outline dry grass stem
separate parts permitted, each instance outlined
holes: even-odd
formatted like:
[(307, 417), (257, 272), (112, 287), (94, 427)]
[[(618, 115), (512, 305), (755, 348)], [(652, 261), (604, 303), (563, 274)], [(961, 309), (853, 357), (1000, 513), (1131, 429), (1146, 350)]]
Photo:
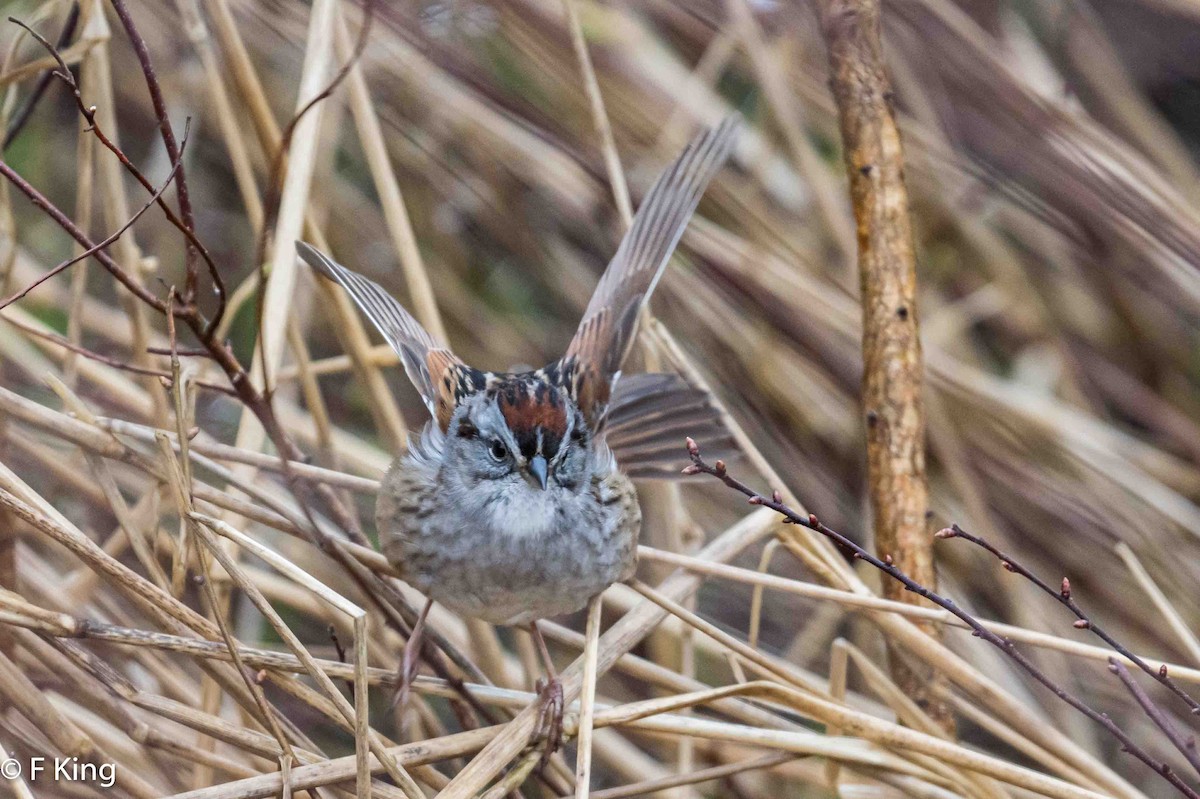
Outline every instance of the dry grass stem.
[(575, 773), (576, 786), (575, 795), (576, 799), (587, 799), (590, 792), (593, 741), (592, 741), (597, 675), (597, 650), (603, 605), (602, 596), (598, 595), (590, 600), (587, 611), (586, 640), (583, 655), (583, 671), (578, 728), (576, 739), (577, 751), (577, 761)]
[[(0, 760), (61, 757), (116, 768), (116, 786), (0, 778), (15, 797), (475, 797), (788, 796), (1128, 799), (1200, 793), (1189, 702), (1200, 678), (1200, 388), (1193, 348), (1200, 307), (1197, 124), (1189, 99), (1199, 15), (1177, 3), (978, 3), (944, 0), (620, 4), (583, 0), (265, 4), (244, 0), (14, 0), (0, 32), (0, 297), (23, 296), (0, 311)], [(564, 679), (567, 746), (540, 773), (538, 655), (528, 637), (432, 607), (406, 722), (387, 708), (399, 661), (425, 599), (379, 549), (373, 508), (383, 474), (427, 417), (394, 352), (334, 284), (310, 278), (293, 253), (304, 239), (379, 283), (468, 364), (493, 371), (559, 357), (645, 188), (689, 137), (736, 110), (745, 120), (729, 163), (709, 186), (645, 315), (625, 374), (664, 370), (709, 393), (738, 451), (722, 474), (744, 476), (751, 496), (740, 498), (710, 479), (638, 487), (644, 520), (636, 581), (609, 587), (585, 614), (539, 622)], [(949, 539), (935, 546), (937, 577), (888, 594), (896, 569), (932, 568), (930, 531), (958, 523), (1000, 556)], [(689, 466), (683, 440), (643, 439), (663, 461)], [(922, 465), (928, 493), (881, 478), (880, 464), (917, 480)], [(869, 531), (900, 526), (912, 534), (903, 547)], [(917, 676), (911, 685), (886, 667), (889, 655)], [(915, 368), (918, 302), (924, 381)]]

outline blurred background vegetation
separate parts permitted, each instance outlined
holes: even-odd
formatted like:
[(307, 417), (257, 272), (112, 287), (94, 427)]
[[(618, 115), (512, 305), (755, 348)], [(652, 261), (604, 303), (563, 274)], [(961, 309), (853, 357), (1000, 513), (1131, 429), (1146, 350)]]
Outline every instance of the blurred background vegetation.
[[(919, 314), (927, 365), (932, 531), (953, 521), (990, 539), (1052, 582), (1069, 575), (1078, 600), (1136, 652), (1200, 668), (1200, 336), (1200, 6), (1188, 0), (884, 0), (884, 39), (901, 127), (919, 251)], [(809, 2), (625, 0), (576, 3), (634, 202), (695, 129), (738, 109), (748, 120), (730, 167), (717, 177), (653, 301), (653, 310), (792, 492), (827, 524), (868, 545), (859, 387), (861, 367), (853, 224), (819, 24)], [(622, 231), (561, 0), (378, 2), (361, 66), (448, 339), (465, 361), (488, 369), (548, 362), (563, 349)], [(185, 163), (198, 230), (231, 290), (254, 278), (259, 221), (240, 189), (202, 55), (229, 76), (230, 55), (212, 20), (217, 6), (230, 13), (279, 125), (293, 116), (311, 8), (295, 0), (131, 2), (177, 128), (192, 118)], [(290, 351), (275, 399), (318, 464), (376, 477), (392, 453), (372, 395), (344, 357), (335, 316), (302, 269), (293, 303), (335, 435), (322, 445)], [(324, 105), (309, 212), (335, 258), (412, 301), (344, 83)], [(974, 548), (947, 541), (936, 547), (942, 592), (981, 615), (1071, 640), (1089, 640), (1049, 599)], [(81, 120), (63, 85), (54, 81), (2, 158), (68, 213), (79, 215)], [(829, 673), (832, 641), (844, 636), (882, 663), (882, 636), (843, 606), (767, 592), (758, 646), (820, 676)], [(129, 326), (112, 279), (92, 263), (73, 300), (70, 273), (41, 286), (14, 308), (110, 357), (131, 358)], [(946, 633), (949, 647), (1026, 703), (1048, 728), (1060, 731), (1151, 797), (1171, 791), (1095, 726), (1033, 684), (987, 646), (958, 631)], [(75, 39), (109, 51), (120, 145), (155, 183), (169, 170), (139, 66), (117, 23), (98, 24), (89, 3)], [(650, 490), (643, 544), (688, 551), (738, 518), (744, 507), (717, 483)], [(45, 435), (6, 427), (0, 457), (80, 527), (102, 539), (114, 525), (112, 512), (65, 476), (80, 456), (36, 457)], [(46, 216), (6, 186), (0, 241), (6, 296), (72, 253), (72, 242)], [(1173, 763), (1176, 759), (1102, 662), (1031, 648), (1033, 660)], [(58, 408), (41, 375), (63, 370), (64, 350), (0, 324), (3, 386)], [(145, 258), (147, 285), (179, 284), (184, 264), (179, 233), (153, 209), (127, 235)], [(15, 24), (0, 24), (0, 90), (9, 123), (37, 80), (15, 70), (45, 55)], [(708, 582), (696, 608), (735, 631), (747, 631), (753, 592), (747, 584)], [(86, 374), (73, 384), (97, 414), (153, 424), (154, 410)], [(272, 161), (232, 77), (226, 87), (256, 187), (266, 193)], [(201, 391), (195, 421), (212, 439), (233, 443), (241, 410), (232, 397)], [(1028, 765), (1034, 761), (960, 707), (959, 736), (967, 744)], [(54, 40), (72, 4), (10, 0), (0, 6)], [(394, 360), (379, 347), (373, 352), (410, 428), (420, 426), (424, 411)], [(248, 365), (256, 343), (255, 304), (249, 291), (227, 330), (234, 352)], [(708, 782), (695, 790), (710, 795), (778, 795), (762, 774)], [(111, 156), (97, 151), (91, 230), (97, 239), (112, 231), (100, 162)], [(775, 775), (800, 796), (832, 789), (817, 770)], [(322, 620), (291, 610), (314, 650), (332, 656)], [(648, 758), (670, 769), (679, 755), (675, 743), (632, 737)], [(704, 650), (694, 666), (703, 681), (727, 681), (727, 662)], [(638, 650), (675, 669), (683, 668), (674, 638)], [(777, 554), (771, 571), (810, 580), (796, 560)], [(640, 696), (639, 686), (615, 678), (601, 687), (611, 697)], [(0, 708), (0, 740), (10, 747), (21, 727)], [(78, 564), (46, 550), (45, 566), (69, 576)], [(238, 634), (249, 642), (268, 633), (242, 613)], [(607, 760), (597, 786), (631, 781)], [(167, 793), (188, 786), (190, 775), (158, 774)], [(133, 210), (146, 200), (139, 186), (121, 176)], [(351, 38), (363, 18), (359, 5), (344, 4)], [(704, 745), (689, 755), (704, 765), (721, 759)], [(1157, 605), (1133, 562), (1163, 591)], [(755, 569), (763, 550), (754, 547), (737, 562)], [(371, 498), (360, 495), (357, 508), (369, 527)], [(83, 70), (84, 103), (99, 84)], [(193, 359), (208, 380), (222, 379), (206, 362)], [(345, 578), (311, 565), (342, 590)], [(658, 364), (664, 356), (652, 345), (641, 357)]]

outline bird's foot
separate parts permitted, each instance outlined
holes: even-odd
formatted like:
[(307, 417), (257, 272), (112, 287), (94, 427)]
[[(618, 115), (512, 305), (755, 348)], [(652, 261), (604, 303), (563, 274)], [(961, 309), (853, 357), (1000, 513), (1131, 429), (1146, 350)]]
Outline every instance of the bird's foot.
[(418, 660), (416, 653), (417, 647), (412, 646), (412, 642), (405, 646), (401, 662), (397, 668), (396, 687), (392, 699), (391, 707), (398, 710), (402, 717), (405, 712), (408, 699), (413, 681), (417, 670)]
[(564, 698), (562, 682), (555, 676), (548, 679), (539, 679), (537, 683), (539, 707), (538, 723), (536, 728), (538, 736), (544, 741), (544, 748), (538, 767), (539, 771), (544, 770), (552, 755), (561, 747), (563, 732)]
[(418, 668), (426, 619), (434, 601), (428, 600), (420, 613), (404, 648), (400, 664), (397, 671), (396, 688), (392, 700), (392, 708), (398, 708), (403, 719), (407, 701)]

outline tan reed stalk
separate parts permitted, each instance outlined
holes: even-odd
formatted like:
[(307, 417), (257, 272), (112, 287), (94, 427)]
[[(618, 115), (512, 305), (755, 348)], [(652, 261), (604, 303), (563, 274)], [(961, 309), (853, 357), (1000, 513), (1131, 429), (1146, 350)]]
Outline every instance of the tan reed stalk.
[(592, 728), (596, 693), (597, 671), (597, 645), (600, 633), (600, 625), (603, 607), (602, 596), (597, 594), (588, 604), (585, 646), (583, 656), (583, 670), (577, 738), (577, 758), (575, 774), (576, 784), (575, 799), (587, 799), (590, 791), (593, 736)]
[[(628, 5), (573, 0), (574, 25), (558, 0), (457, 4), (448, 19), (380, 3), (361, 63), (327, 102), (338, 127), (322, 126), (320, 200), (303, 207), (303, 237), (377, 278), (399, 256), (406, 304), (431, 328), (439, 307), (471, 363), (549, 357), (567, 338), (604, 257), (615, 139), (636, 186), (674, 153), (683, 133), (739, 107), (748, 121), (733, 162), (709, 192), (657, 294), (646, 367), (674, 369), (716, 390), (764, 490), (796, 495), (833, 526), (861, 535), (858, 383), (860, 308), (830, 247), (838, 244), (795, 152), (810, 148), (817, 172), (837, 177), (836, 120), (819, 29), (805, 7)], [(1068, 575), (1087, 611), (1187, 690), (1197, 683), (1194, 584), (1200, 441), (1188, 320), (1196, 313), (1199, 239), (1186, 168), (1176, 171), (1143, 87), (1154, 69), (1123, 74), (1122, 9), (1067, 16), (1063, 33), (1045, 8), (998, 3), (999, 26), (947, 0), (897, 0), (886, 5), (884, 38), (917, 226), (929, 382), (931, 510), (988, 537), (1054, 583)], [(3, 652), (66, 720), (161, 795), (198, 785), (202, 795), (353, 796), (362, 764), (348, 752), (356, 727), (255, 612), (212, 615), (208, 591), (238, 593), (240, 584), (177, 545), (179, 510), (246, 521), (236, 527), (366, 611), (368, 669), (351, 619), (281, 572), (243, 553), (240, 576), (268, 600), (330, 681), (387, 690), (403, 631), (309, 539), (323, 532), (355, 573), (417, 601), (379, 552), (355, 542), (291, 491), (334, 490), (367, 516), (380, 476), (407, 432), (385, 381), (403, 380), (389, 347), (373, 345), (345, 297), (318, 282), (311, 315), (290, 313), (274, 402), (281, 421), (321, 466), (232, 446), (238, 404), (210, 389), (226, 380), (181, 329), (173, 363), (166, 320), (151, 313), (139, 334), (105, 274), (77, 268), (0, 313), (0, 488), (20, 594), (0, 594)], [(616, 585), (603, 601), (625, 633), (656, 638), (636, 656), (608, 633), (596, 643), (597, 672), (613, 662), (594, 704), (591, 774), (592, 797), (660, 790), (755, 797), (800, 792), (932, 798), (1153, 793), (1155, 776), (1113, 752), (1100, 731), (957, 631), (931, 646), (911, 622), (961, 629), (942, 610), (883, 601), (875, 577), (763, 513), (752, 549), (722, 564), (645, 547), (647, 584), (674, 569), (699, 591), (672, 599), (691, 616), (649, 615), (642, 594)], [(245, 326), (259, 278), (245, 257), (265, 220), (259, 197), (299, 75), (310, 8), (232, 0), (179, 0), (160, 15), (136, 13), (173, 121), (194, 117), (187, 169), (199, 232), (235, 296), (219, 334), (244, 359), (255, 343)], [(436, 608), (434, 629), (499, 683), (467, 686), (480, 703), (473, 719), (443, 712), (456, 687), (422, 675), (414, 690), (414, 744), (395, 750), (423, 792), (501, 791), (532, 779), (525, 721), (505, 721), (536, 700), (521, 684), (521, 653)], [(945, 541), (938, 557), (948, 593), (964, 607), (985, 608), (986, 624), (1151, 746), (1159, 732), (1103, 668), (1109, 653), (982, 554)], [(107, 29), (106, 2), (87, 0), (66, 54), (93, 95), (98, 47), (110, 57), (112, 107), (135, 162), (159, 173), (163, 156), (125, 35)], [(2, 160), (55, 201), (80, 196), (77, 131), (56, 80)], [(15, 292), (73, 247), (7, 181), (0, 191), (0, 269)], [(934, 693), (964, 722), (963, 744), (948, 744), (874, 663), (890, 640), (915, 664), (946, 670), (954, 679)], [(7, 132), (50, 61), (19, 27), (0, 24), (0, 132)], [(153, 208), (111, 254), (135, 247), (147, 290), (162, 297), (182, 266), (178, 236)], [(717, 539), (739, 514), (736, 497), (684, 484), (681, 506)], [(25, 717), (6, 705), (0, 736), (10, 756), (51, 747)], [(53, 41), (69, 3), (20, 3), (14, 14)], [(146, 199), (126, 178), (105, 184), (111, 153), (96, 153), (96, 203), (120, 185), (131, 208)], [(330, 64), (344, 64), (359, 15), (339, 3)], [(586, 651), (583, 632), (551, 622), (544, 632), (564, 659)], [(172, 560), (189, 566), (187, 577), (183, 603), (163, 591)], [(294, 760), (289, 759), (246, 678), (266, 694)], [(173, 386), (119, 369), (143, 356)], [(1200, 17), (1172, 9), (1171, 34), (1185, 35)], [(555, 770), (536, 792), (573, 794)], [(583, 727), (582, 698), (566, 710), (568, 733)], [(1153, 64), (1172, 64), (1171, 36), (1160, 37)], [(47, 373), (73, 388), (57, 401), (45, 391)], [(386, 748), (393, 719), (383, 712), (372, 725)], [(600, 120), (580, 77), (604, 90)], [(405, 796), (383, 778), (371, 783), (378, 797)], [(586, 166), (598, 150), (607, 164), (598, 181)], [(495, 738), (486, 769), (470, 759)], [(805, 685), (799, 697), (761, 685)], [(1150, 18), (1162, 4), (1132, 0)], [(199, 307), (213, 308), (202, 280)]]

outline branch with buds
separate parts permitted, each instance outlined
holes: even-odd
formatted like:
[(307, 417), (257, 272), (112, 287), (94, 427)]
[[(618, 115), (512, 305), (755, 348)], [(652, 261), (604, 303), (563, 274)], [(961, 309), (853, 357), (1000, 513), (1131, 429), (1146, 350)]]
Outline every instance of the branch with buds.
[(1196, 739), (1194, 735), (1183, 736), (1167, 716), (1153, 701), (1135, 680), (1125, 664), (1115, 658), (1109, 658), (1109, 670), (1118, 677), (1148, 718), (1159, 728), (1171, 743), (1183, 756), (1197, 773), (1200, 774), (1200, 753), (1197, 749)]
[(1161, 683), (1183, 701), (1194, 715), (1200, 715), (1200, 704), (1171, 679), (1165, 665), (1156, 670), (1097, 625), (1092, 620), (1073, 599), (1069, 578), (1064, 577), (1057, 591), (1017, 561), (981, 537), (970, 534), (954, 524), (934, 534), (939, 539), (961, 538), (989, 552), (999, 559), (1003, 568), (1028, 580), (1070, 610), (1077, 618), (1074, 626), (1078, 629), (1091, 631), (1118, 653), (1154, 679)]
[[(770, 497), (760, 494), (729, 474), (725, 463), (719, 459), (710, 465), (702, 459), (699, 446), (689, 437), (685, 442), (692, 463), (681, 471), (686, 475), (708, 474), (721, 480), (724, 484), (747, 497), (750, 504), (769, 508), (781, 514), (786, 523), (796, 524), (823, 535), (856, 559), (862, 560), (904, 585), (905, 589), (926, 599), (954, 615), (968, 625), (975, 636), (995, 646), (1034, 679), (1062, 700), (1104, 728), (1120, 742), (1122, 749), (1132, 755), (1165, 779), (1182, 794), (1190, 799), (1200, 799), (1200, 793), (1183, 781), (1171, 766), (1154, 758), (1107, 715), (1096, 710), (1058, 684), (1027, 657), (1007, 638), (995, 634), (951, 600), (915, 581), (894, 565), (890, 556), (877, 557), (847, 537), (821, 523), (815, 514), (801, 515), (785, 504), (779, 491), (774, 491)], [(954, 536), (938, 534), (944, 538)]]

